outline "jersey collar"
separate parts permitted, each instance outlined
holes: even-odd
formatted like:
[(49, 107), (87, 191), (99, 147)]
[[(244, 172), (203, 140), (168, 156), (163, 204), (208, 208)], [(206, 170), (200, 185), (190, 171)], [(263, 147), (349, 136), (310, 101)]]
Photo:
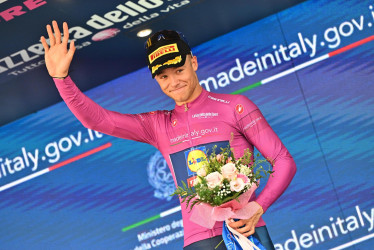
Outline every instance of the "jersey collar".
[(186, 105), (188, 110), (190, 110), (189, 109), (198, 107), (200, 104), (204, 102), (204, 101), (207, 97), (209, 93), (209, 92), (202, 88), (202, 90), (200, 94), (196, 99), (191, 102), (182, 105), (178, 105), (176, 104), (174, 109), (178, 112), (186, 112)]

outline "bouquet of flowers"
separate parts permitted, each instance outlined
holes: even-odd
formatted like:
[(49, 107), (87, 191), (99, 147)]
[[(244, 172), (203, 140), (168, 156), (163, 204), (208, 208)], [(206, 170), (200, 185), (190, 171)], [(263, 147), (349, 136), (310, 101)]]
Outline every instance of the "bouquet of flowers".
[[(231, 218), (242, 219), (248, 219), (256, 212), (259, 206), (256, 202), (248, 202), (251, 196), (259, 184), (259, 180), (269, 174), (273, 174), (273, 171), (263, 169), (263, 164), (270, 164), (268, 160), (263, 159), (257, 160), (248, 148), (240, 159), (235, 159), (233, 151), (229, 146), (226, 148), (221, 148), (221, 152), (217, 155), (215, 151), (217, 147), (215, 146), (208, 158), (206, 164), (197, 169), (197, 175), (192, 184), (188, 186), (182, 181), (183, 187), (179, 186), (172, 195), (178, 195), (186, 205), (192, 212), (190, 219), (193, 222), (207, 228), (212, 228), (217, 221), (224, 221), (223, 234), (223, 238), (228, 249), (233, 249), (232, 246), (238, 244), (244, 249), (259, 249), (260, 244), (252, 235), (247, 238), (242, 235), (227, 225), (227, 220)], [(196, 209), (192, 210), (193, 206)]]

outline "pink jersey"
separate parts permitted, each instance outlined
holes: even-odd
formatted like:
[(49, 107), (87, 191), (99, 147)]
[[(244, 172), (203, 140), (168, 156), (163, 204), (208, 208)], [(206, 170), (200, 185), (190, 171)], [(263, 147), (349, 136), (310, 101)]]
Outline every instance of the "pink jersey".
[[(274, 173), (258, 197), (254, 195), (250, 198), (260, 204), (265, 212), (269, 207), (285, 190), (291, 181), (296, 171), (295, 163), (289, 152), (269, 125), (256, 105), (246, 97), (241, 95), (219, 94), (209, 92), (203, 89), (202, 93), (194, 101), (182, 106), (176, 105), (172, 111), (157, 111), (139, 114), (124, 114), (104, 109), (86, 96), (78, 89), (69, 76), (65, 79), (54, 79), (60, 94), (69, 108), (85, 127), (113, 136), (147, 143), (154, 146), (161, 152), (168, 164), (176, 185), (181, 185), (181, 181), (190, 182), (196, 175), (194, 168), (214, 146), (226, 147), (233, 136), (230, 146), (234, 149), (235, 157), (243, 156), (244, 150), (248, 148), (253, 151), (255, 146), (265, 158), (273, 160), (273, 167)], [(184, 229), (184, 247), (194, 242), (222, 234), (222, 223), (217, 222), (211, 230), (192, 223), (189, 219), (191, 213), (186, 209), (185, 204), (181, 204)], [(266, 225), (262, 218), (258, 222), (257, 227)]]

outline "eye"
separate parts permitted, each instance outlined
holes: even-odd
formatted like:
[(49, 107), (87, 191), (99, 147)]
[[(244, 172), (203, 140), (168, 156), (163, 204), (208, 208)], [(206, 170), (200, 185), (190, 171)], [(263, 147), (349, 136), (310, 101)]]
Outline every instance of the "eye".
[(181, 69), (177, 69), (177, 73), (181, 73), (183, 71), (182, 67)]

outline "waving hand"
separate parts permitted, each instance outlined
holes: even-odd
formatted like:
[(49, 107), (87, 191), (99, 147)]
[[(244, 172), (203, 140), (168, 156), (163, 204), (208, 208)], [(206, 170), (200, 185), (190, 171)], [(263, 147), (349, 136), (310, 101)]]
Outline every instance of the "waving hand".
[(69, 50), (67, 49), (68, 41), (69, 37), (68, 26), (66, 22), (63, 23), (63, 38), (61, 42), (61, 33), (59, 29), (56, 21), (52, 22), (54, 33), (53, 35), (51, 24), (46, 26), (50, 42), (50, 46), (49, 47), (44, 36), (41, 36), (41, 41), (45, 51), (45, 61), (48, 72), (51, 77), (66, 77), (69, 71), (69, 67), (73, 58), (74, 53), (76, 49), (73, 41), (70, 42)]

